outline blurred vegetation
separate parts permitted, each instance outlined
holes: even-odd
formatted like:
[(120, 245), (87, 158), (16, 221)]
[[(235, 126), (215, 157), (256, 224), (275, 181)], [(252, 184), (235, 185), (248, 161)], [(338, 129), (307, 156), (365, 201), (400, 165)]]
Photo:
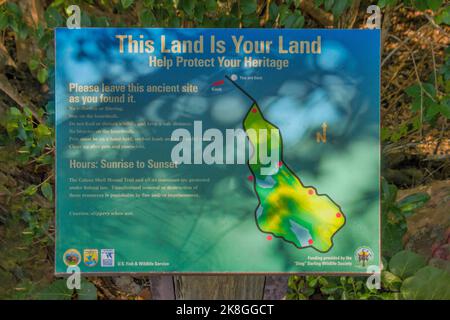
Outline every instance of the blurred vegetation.
[[(10, 1), (0, 0), (0, 140), (0, 298), (92, 299), (105, 296), (97, 279), (91, 279), (96, 286), (84, 279), (83, 291), (67, 290), (63, 280), (53, 280), (54, 216), (53, 190), (54, 182), (54, 104), (52, 100), (54, 84), (54, 53), (53, 28), (65, 25), (69, 14), (67, 7), (73, 4), (79, 5), (82, 13), (81, 27), (184, 27), (258, 28), (362, 28), (368, 16), (366, 9), (369, 4), (378, 4), (383, 10), (383, 30), (389, 32), (394, 17), (401, 16), (394, 24), (404, 24), (406, 29), (418, 30), (417, 21), (432, 34), (437, 33), (447, 38), (432, 44), (432, 65), (425, 65), (418, 55), (418, 43), (408, 38), (400, 39), (392, 32), (391, 38), (383, 33), (383, 98), (387, 97), (382, 103), (383, 120), (382, 135), (386, 155), (401, 145), (414, 143), (419, 147), (427, 135), (435, 142), (432, 153), (426, 156), (434, 159), (439, 149), (444, 149), (443, 159), (448, 159), (447, 126), (450, 115), (450, 51), (447, 46), (450, 18), (450, 6), (441, 0), (381, 0), (377, 1), (323, 0), (271, 0), (176, 0), (172, 1), (94, 0), (40, 0)], [(429, 200), (428, 194), (418, 193), (397, 202), (397, 181), (405, 181), (392, 173), (393, 166), (385, 162), (386, 177), (383, 181), (382, 202), (384, 265), (381, 290), (369, 290), (365, 285), (365, 278), (353, 277), (291, 276), (287, 299), (411, 299), (450, 298), (450, 276), (448, 271), (429, 265), (429, 258), (404, 249), (403, 238), (407, 229), (406, 219)], [(426, 176), (432, 180), (437, 172), (444, 172), (439, 178), (448, 180), (447, 164), (438, 156), (438, 168)], [(407, 182), (401, 187), (414, 185)]]

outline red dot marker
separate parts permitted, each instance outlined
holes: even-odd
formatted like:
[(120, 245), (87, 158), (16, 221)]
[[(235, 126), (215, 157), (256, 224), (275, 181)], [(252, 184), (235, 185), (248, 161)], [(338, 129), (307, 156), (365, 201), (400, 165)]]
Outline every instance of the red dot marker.
[(315, 193), (313, 189), (309, 189), (308, 191), (309, 195), (313, 195)]
[(339, 211), (337, 214), (336, 212), (336, 217), (339, 218), (341, 217), (341, 213)]
[(311, 239), (309, 239), (308, 242), (311, 246), (312, 245), (314, 241)]
[(250, 175), (246, 178), (250, 181), (253, 181), (254, 177), (251, 175)]
[(278, 167), (280, 167), (281, 168), (283, 164), (281, 161), (279, 162), (278, 163)]
[(270, 235), (267, 235), (266, 239), (270, 241), (274, 238)]
[(255, 109), (254, 107), (252, 110), (252, 113), (256, 113), (257, 111), (256, 107)]

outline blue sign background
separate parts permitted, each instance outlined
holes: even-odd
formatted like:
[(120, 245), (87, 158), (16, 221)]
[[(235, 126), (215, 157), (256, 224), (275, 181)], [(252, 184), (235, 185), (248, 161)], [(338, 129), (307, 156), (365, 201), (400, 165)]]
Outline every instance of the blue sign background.
[[(379, 197), (379, 148), (380, 34), (378, 30), (159, 29), (90, 28), (76, 30), (56, 29), (56, 115), (57, 149), (57, 218), (56, 273), (65, 273), (64, 252), (69, 249), (99, 249), (115, 249), (115, 265), (110, 267), (80, 265), (83, 272), (330, 272), (336, 273), (367, 272), (355, 258), (355, 253), (362, 245), (374, 251), (370, 264), (378, 265), (380, 252)], [(339, 203), (346, 215), (346, 226), (333, 237), (335, 245), (328, 253), (320, 253), (311, 248), (299, 249), (279, 238), (270, 240), (256, 226), (254, 214), (258, 201), (247, 178), (249, 171), (247, 165), (184, 165), (175, 170), (159, 169), (70, 169), (70, 158), (79, 161), (120, 160), (131, 161), (153, 159), (157, 161), (170, 161), (170, 153), (175, 143), (144, 140), (136, 149), (94, 149), (72, 148), (73, 137), (86, 141), (77, 144), (102, 145), (101, 139), (111, 137), (106, 131), (93, 133), (74, 133), (69, 130), (86, 129), (69, 124), (93, 113), (87, 110), (71, 110), (69, 84), (91, 85), (96, 84), (194, 84), (200, 89), (197, 94), (172, 94), (138, 93), (134, 104), (108, 104), (109, 107), (123, 108), (122, 112), (97, 111), (96, 125), (88, 129), (103, 130), (132, 130), (124, 136), (135, 138), (155, 136), (170, 137), (173, 126), (129, 126), (126, 122), (191, 122), (201, 119), (204, 128), (242, 128), (242, 120), (252, 102), (229, 82), (222, 84), (219, 91), (212, 90), (212, 84), (234, 74), (239, 78), (235, 81), (255, 98), (266, 118), (281, 130), (284, 146), (284, 160), (305, 184), (312, 185)], [(223, 54), (182, 54), (184, 58), (208, 58), (222, 56), (241, 59), (245, 56), (289, 59), (289, 67), (281, 70), (270, 68), (210, 68), (174, 67), (170, 69), (149, 67), (149, 56), (176, 58), (176, 54), (119, 53), (117, 34), (131, 35), (135, 38), (159, 39), (162, 34), (169, 40), (197, 39), (202, 34), (208, 49), (211, 35), (227, 42), (227, 52)], [(199, 198), (172, 199), (126, 198), (73, 198), (74, 186), (83, 187), (88, 183), (70, 182), (70, 178), (93, 179), (123, 177), (158, 179), (201, 178), (210, 179), (209, 183), (199, 183)], [(245, 55), (234, 53), (231, 35), (244, 35), (247, 40), (272, 40), (275, 44), (280, 34), (286, 41), (323, 39), (321, 55), (305, 54), (281, 55), (277, 53)], [(351, 257), (351, 264), (316, 264), (326, 257)], [(317, 143), (316, 135), (327, 122), (327, 143)], [(132, 212), (131, 216), (100, 216), (91, 212)], [(118, 119), (105, 118), (110, 114), (121, 114)], [(118, 183), (98, 183), (108, 188)], [(87, 190), (85, 194), (96, 194), (100, 192)], [(89, 215), (76, 215), (81, 212)]]

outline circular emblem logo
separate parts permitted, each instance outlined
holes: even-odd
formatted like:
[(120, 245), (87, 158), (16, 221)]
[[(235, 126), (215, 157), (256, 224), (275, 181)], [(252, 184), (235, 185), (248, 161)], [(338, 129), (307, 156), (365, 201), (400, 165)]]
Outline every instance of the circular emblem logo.
[(96, 249), (85, 249), (84, 252), (84, 264), (89, 267), (93, 267), (97, 265), (98, 261), (98, 250)]
[(81, 255), (79, 251), (75, 249), (69, 249), (64, 253), (63, 258), (64, 263), (68, 266), (77, 266), (81, 261)]
[(370, 264), (368, 263), (373, 260), (374, 256), (374, 254), (371, 248), (364, 246), (360, 247), (355, 251), (355, 258), (358, 263), (361, 267), (366, 267)]

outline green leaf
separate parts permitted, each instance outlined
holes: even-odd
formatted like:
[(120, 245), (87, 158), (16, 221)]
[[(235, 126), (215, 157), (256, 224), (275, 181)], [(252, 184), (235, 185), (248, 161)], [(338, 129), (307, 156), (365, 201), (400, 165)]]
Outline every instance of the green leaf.
[(318, 281), (320, 285), (325, 286), (329, 285), (329, 284), (328, 280), (324, 277), (320, 276), (319, 278), (318, 276)]
[(438, 115), (441, 111), (441, 106), (439, 103), (431, 102), (427, 107), (425, 116), (425, 120), (429, 122), (433, 120), (437, 114)]
[(208, 12), (209, 11), (215, 11), (217, 8), (217, 4), (216, 0), (206, 0), (205, 2), (205, 6)]
[(326, 11), (330, 11), (333, 6), (334, 2), (334, 0), (325, 0), (324, 3), (324, 7)]
[(383, 286), (391, 291), (399, 291), (402, 281), (399, 277), (392, 273), (388, 271), (382, 271), (381, 276), (381, 278)]
[(381, 129), (381, 140), (384, 141), (388, 141), (392, 134), (389, 128), (384, 127), (382, 128)]
[(51, 131), (49, 127), (43, 124), (39, 124), (36, 128), (35, 130), (35, 134), (38, 139), (51, 136)]
[(405, 89), (406, 94), (411, 97), (414, 98), (419, 98), (421, 93), (421, 88), (419, 84), (415, 84)]
[(235, 28), (239, 26), (239, 19), (234, 16), (222, 16), (219, 20), (218, 24), (217, 22), (218, 27), (233, 28)]
[(22, 192), (26, 195), (30, 196), (34, 195), (37, 191), (37, 187), (35, 185), (31, 185), (29, 186)]
[(440, 105), (440, 113), (448, 119), (450, 119), (450, 100), (446, 100), (448, 101), (443, 101)]
[(7, 12), (0, 12), (0, 30), (2, 30), (6, 28), (8, 24), (8, 17), (6, 13)]
[(414, 211), (422, 207), (430, 200), (430, 196), (426, 193), (422, 192), (420, 193), (416, 193), (408, 196), (397, 202), (397, 206), (404, 215), (407, 216), (411, 215)]
[(48, 78), (48, 72), (46, 68), (42, 68), (38, 70), (37, 77), (38, 81), (42, 84), (44, 84)]
[(17, 34), (19, 37), (19, 38), (23, 40), (27, 38), (28, 34), (28, 27), (25, 23), (21, 23), (18, 25), (19, 29)]
[(84, 27), (91, 27), (92, 25), (92, 23), (91, 19), (88, 14), (83, 11), (81, 13), (81, 26)]
[(309, 297), (314, 294), (315, 290), (312, 288), (306, 288), (303, 290), (303, 294), (305, 297)]
[(300, 28), (304, 26), (305, 19), (304, 18), (300, 12), (297, 11), (292, 14), (289, 14), (284, 21), (284, 26), (287, 28)]
[(279, 9), (277, 4), (273, 2), (272, 2), (269, 9), (269, 13), (270, 21), (274, 21), (278, 15)]
[(45, 12), (44, 14), (45, 20), (49, 28), (54, 28), (58, 26), (62, 26), (64, 21), (63, 18), (56, 8), (52, 7), (49, 7)]
[(396, 4), (397, 0), (379, 0), (378, 2), (378, 6), (381, 8), (383, 8), (387, 6), (391, 5), (391, 6)]
[(428, 9), (426, 1), (422, 0), (411, 0), (413, 4), (418, 10), (423, 11), (427, 10)]
[(28, 65), (31, 71), (32, 71), (36, 70), (39, 66), (40, 64), (39, 60), (33, 58), (29, 61)]
[(300, 293), (298, 293), (297, 296), (297, 300), (308, 300), (308, 299), (304, 294)]
[(180, 0), (178, 4), (179, 8), (180, 8), (190, 17), (192, 17), (193, 16), (196, 3), (196, 0)]
[(415, 112), (420, 110), (421, 108), (421, 103), (420, 98), (414, 100), (411, 106), (411, 110)]
[(315, 6), (318, 7), (320, 7), (324, 2), (324, 0), (315, 0), (314, 3), (315, 1)]
[(42, 154), (44, 155), (40, 155), (37, 159), (36, 157), (36, 162), (42, 165), (49, 165), (53, 163), (53, 157), (51, 155), (47, 154)]
[(31, 118), (33, 114), (32, 113), (31, 109), (27, 106), (25, 106), (23, 110), (26, 117), (27, 117)]
[(134, 2), (134, 0), (121, 0), (121, 3), (124, 9), (126, 9), (131, 6)]
[(443, 10), (441, 14), (437, 15), (435, 18), (436, 23), (439, 24), (443, 24), (450, 25), (450, 5)]
[(17, 4), (13, 2), (7, 2), (6, 7), (8, 11), (12, 13), (15, 17), (21, 17), (22, 13), (21, 14), (21, 10)]
[(241, 0), (240, 3), (241, 14), (246, 15), (255, 14), (256, 13), (257, 5), (257, 4), (256, 0)]
[(67, 288), (66, 279), (60, 279), (62, 280), (57, 280), (55, 281), (39, 293), (38, 293), (37, 297), (38, 299), (47, 300), (71, 300), (73, 294), (73, 290)]
[(297, 287), (297, 283), (299, 280), (299, 276), (297, 276), (293, 275), (288, 278), (288, 287), (292, 289), (296, 289)]
[(286, 300), (297, 300), (297, 294), (295, 293), (288, 293), (286, 296)]
[(242, 22), (244, 27), (255, 27), (255, 28), (259, 27), (259, 19), (257, 16), (253, 15), (249, 15), (247, 16), (243, 16), (242, 18)]
[(15, 107), (11, 107), (9, 110), (10, 115), (14, 117), (18, 117), (22, 115), (21, 111), (17, 108)]
[(205, 15), (205, 6), (203, 5), (197, 5), (195, 8), (194, 13), (194, 17), (196, 22), (202, 22)]
[(440, 269), (435, 268), (431, 266), (426, 266), (418, 271), (414, 276), (409, 278), (404, 281), (401, 287), (401, 293), (405, 299), (430, 300), (450, 300), (450, 273)]
[(169, 18), (168, 25), (170, 27), (176, 28), (180, 27), (181, 23), (181, 19), (178, 17), (174, 16), (174, 17)]
[(27, 146), (23, 146), (19, 148), (17, 152), (17, 153), (22, 154), (29, 154), (30, 152), (29, 148)]
[(397, 195), (398, 190), (396, 186), (393, 184), (389, 184), (385, 178), (382, 178), (382, 199), (386, 204), (391, 205), (394, 203)]
[(14, 122), (8, 121), (6, 124), (6, 129), (8, 133), (10, 136), (14, 136), (14, 135), (17, 131), (19, 127), (19, 124), (17, 122), (13, 121)]
[(397, 276), (403, 279), (411, 276), (427, 264), (427, 262), (424, 256), (415, 253), (407, 250), (399, 252), (392, 257), (389, 263), (390, 271)]
[(80, 285), (80, 289), (76, 290), (78, 300), (96, 300), (97, 298), (97, 289), (94, 284), (84, 279), (82, 279)]
[(147, 27), (155, 26), (156, 20), (151, 10), (143, 10), (141, 14), (140, 19), (142, 26)]
[(54, 0), (51, 4), (51, 6), (56, 7), (58, 7), (64, 4), (65, 0)]
[(330, 295), (336, 292), (336, 291), (340, 288), (336, 286), (333, 286), (329, 287), (324, 287), (320, 288), (321, 292), (326, 295)]
[(144, 0), (143, 2), (145, 7), (152, 8), (154, 5), (154, 0)]
[(381, 259), (382, 259), (381, 263), (382, 261), (382, 270), (388, 270), (388, 262), (384, 256), (383, 255)]
[(53, 191), (51, 186), (50, 183), (46, 182), (41, 185), (41, 191), (44, 196), (50, 201), (54, 200), (53, 199)]
[(289, 8), (286, 4), (283, 4), (278, 7), (278, 13), (280, 17), (280, 23), (283, 25), (291, 13), (290, 9)]
[[(443, 270), (449, 273), (450, 273), (450, 261), (437, 258), (433, 258), (429, 260), (429, 265)], [(450, 250), (450, 245), (447, 245), (447, 250)]]
[(340, 0), (336, 2), (335, 3), (333, 7), (332, 12), (335, 17), (340, 17), (347, 7), (348, 6), (348, 2), (345, 0)]
[(404, 233), (404, 231), (397, 225), (387, 222), (385, 216), (383, 216), (382, 231), (382, 245), (383, 255), (389, 257), (393, 256), (397, 252), (403, 249), (403, 245), (402, 240)]
[(428, 8), (432, 9), (434, 11), (438, 11), (441, 6), (442, 6), (443, 2), (443, 0), (426, 0), (426, 2), (428, 6)]
[(432, 96), (434, 97), (436, 94), (436, 89), (434, 85), (430, 83), (422, 83), (423, 90), (424, 90), (427, 92), (423, 94), (427, 95), (425, 94), (427, 93)]
[(51, 42), (53, 37), (51, 33), (49, 32), (47, 32), (39, 39), (38, 44), (41, 49), (44, 49), (48, 47)]
[(318, 277), (311, 276), (313, 277), (307, 277), (308, 286), (313, 288), (314, 287), (315, 287), (318, 281)]
[(109, 27), (110, 25), (110, 24), (107, 17), (94, 17), (96, 16), (92, 17), (92, 23), (94, 27)]

